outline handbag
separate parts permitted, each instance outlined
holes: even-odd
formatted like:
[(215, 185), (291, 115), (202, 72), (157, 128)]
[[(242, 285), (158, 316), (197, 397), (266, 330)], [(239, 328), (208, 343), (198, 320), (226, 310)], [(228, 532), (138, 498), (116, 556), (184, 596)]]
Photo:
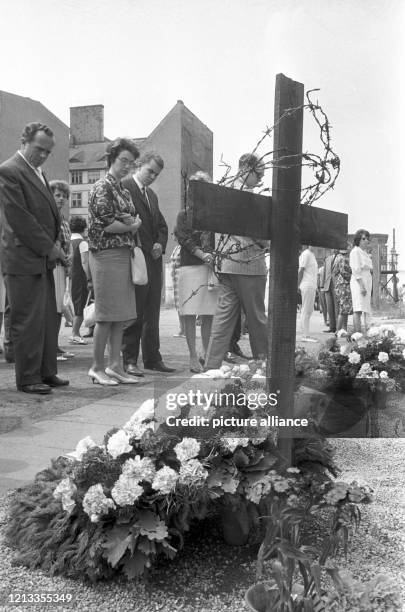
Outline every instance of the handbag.
[(65, 291), (62, 302), (61, 309), (61, 313), (62, 315), (68, 323), (73, 323), (74, 313), (74, 309), (71, 297), (69, 291)]
[(93, 302), (90, 303), (91, 296), (91, 292), (89, 292), (87, 299), (86, 304), (83, 310), (83, 322), (85, 327), (90, 328), (94, 326), (96, 322), (95, 319), (95, 303)]
[(138, 285), (146, 285), (148, 282), (148, 276), (145, 258), (142, 250), (139, 244), (139, 239), (136, 235), (137, 244), (131, 252), (130, 263), (131, 261), (131, 270), (132, 280), (133, 284)]

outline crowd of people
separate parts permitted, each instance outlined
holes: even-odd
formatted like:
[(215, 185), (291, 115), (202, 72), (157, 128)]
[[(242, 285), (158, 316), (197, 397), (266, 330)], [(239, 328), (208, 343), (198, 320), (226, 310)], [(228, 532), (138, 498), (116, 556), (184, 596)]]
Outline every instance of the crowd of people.
[(348, 316), (353, 314), (353, 326), (355, 332), (366, 331), (368, 326), (368, 318), (371, 312), (372, 278), (372, 260), (369, 253), (370, 241), (370, 235), (368, 231), (361, 229), (355, 233), (353, 240), (353, 249), (349, 243), (346, 249), (336, 250), (325, 258), (323, 265), (319, 267), (311, 246), (307, 246), (301, 254), (299, 262), (299, 286), (302, 298), (301, 321), (303, 336), (302, 341), (313, 342), (317, 341), (309, 335), (309, 322), (314, 309), (315, 295), (318, 294), (318, 301), (326, 326), (325, 333), (335, 333), (341, 330), (348, 331)]
[[(102, 385), (135, 384), (145, 375), (144, 369), (168, 374), (176, 370), (164, 363), (160, 350), (159, 320), (163, 277), (162, 260), (168, 237), (168, 228), (151, 185), (164, 168), (164, 160), (155, 152), (140, 153), (131, 139), (119, 138), (108, 144), (106, 155), (108, 171), (92, 188), (89, 196), (88, 223), (81, 217), (72, 217), (68, 223), (62, 213), (69, 200), (69, 185), (63, 180), (48, 181), (42, 169), (55, 144), (54, 135), (48, 126), (31, 122), (24, 128), (21, 147), (13, 157), (0, 165), (1, 263), (4, 285), (0, 281), (0, 311), (5, 313), (4, 349), (6, 360), (15, 363), (17, 389), (26, 393), (49, 394), (53, 387), (68, 386), (69, 381), (57, 376), (57, 362), (72, 358), (73, 354), (59, 347), (58, 339), (63, 313), (72, 308), (72, 345), (87, 343), (81, 333), (85, 308), (90, 298), (94, 300), (93, 361), (88, 373), (92, 382)], [(185, 336), (189, 352), (191, 373), (218, 368), (224, 359), (244, 355), (239, 346), (242, 316), (248, 331), (252, 357), (259, 360), (267, 355), (267, 321), (265, 307), (268, 241), (230, 235), (220, 237), (222, 253), (220, 270), (216, 269), (219, 242), (214, 233), (197, 231), (192, 228), (190, 212), (187, 207), (179, 212), (174, 233), (178, 243), (172, 257), (176, 305), (179, 314), (180, 334)], [(370, 235), (364, 230), (358, 230), (349, 259), (348, 251), (341, 251), (327, 257), (320, 273), (311, 246), (306, 247), (300, 256), (298, 282), (302, 298), (301, 318), (304, 338), (310, 341), (309, 327), (317, 289), (322, 310), (330, 332), (346, 327), (352, 310), (355, 329), (361, 329), (361, 316), (370, 313), (371, 277), (372, 264), (367, 251)], [(260, 186), (266, 168), (256, 154), (243, 154), (239, 160), (238, 170), (228, 187), (252, 192)], [(147, 279), (138, 285), (133, 276), (138, 251), (142, 254)], [(198, 352), (196, 344), (196, 321), (201, 325), (202, 355)], [(198, 172), (189, 179), (210, 182), (209, 174)]]

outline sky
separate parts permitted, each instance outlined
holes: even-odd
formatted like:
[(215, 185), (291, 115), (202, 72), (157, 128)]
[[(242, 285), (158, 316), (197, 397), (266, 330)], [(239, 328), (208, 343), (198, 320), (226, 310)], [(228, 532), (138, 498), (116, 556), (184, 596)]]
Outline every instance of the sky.
[[(341, 174), (334, 188), (316, 205), (349, 214), (349, 232), (363, 227), (374, 233), (391, 233), (395, 226), (401, 269), (405, 270), (405, 212), (403, 202), (405, 182), (403, 146), (405, 130), (401, 112), (405, 99), (403, 82), (405, 1), (401, 0), (54, 0), (19, 0), (12, 4), (7, 0), (0, 0), (0, 55), (3, 60), (0, 75), (0, 89), (39, 100), (68, 125), (70, 106), (104, 103), (105, 133), (110, 139), (119, 136), (146, 137), (179, 99), (214, 132), (214, 178), (219, 179), (223, 172), (219, 164), (221, 156), (233, 166), (242, 152), (252, 150), (267, 126), (272, 125), (275, 77), (279, 72), (304, 84), (305, 90), (320, 88), (315, 96), (328, 116), (332, 129), (332, 147), (341, 159)], [(320, 154), (316, 130), (309, 116), (304, 117), (304, 150)]]

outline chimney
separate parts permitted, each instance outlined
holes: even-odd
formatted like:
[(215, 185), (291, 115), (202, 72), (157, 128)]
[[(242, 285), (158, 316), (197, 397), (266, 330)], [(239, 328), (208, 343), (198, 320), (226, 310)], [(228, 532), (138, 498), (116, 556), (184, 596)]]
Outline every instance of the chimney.
[(70, 107), (70, 144), (74, 145), (104, 141), (104, 105), (92, 105), (88, 106)]

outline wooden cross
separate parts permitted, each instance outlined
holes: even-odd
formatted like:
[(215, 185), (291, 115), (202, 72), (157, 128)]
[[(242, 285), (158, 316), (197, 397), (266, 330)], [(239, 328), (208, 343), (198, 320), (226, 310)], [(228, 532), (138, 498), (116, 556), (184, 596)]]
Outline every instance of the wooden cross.
[[(299, 245), (304, 244), (333, 248), (347, 248), (347, 215), (309, 206), (300, 205), (301, 193), (301, 165), (297, 163), (297, 155), (302, 155), (303, 110), (304, 85), (279, 74), (276, 79), (274, 119), (274, 163), (272, 189), (272, 197), (260, 195), (197, 181), (191, 182), (189, 191), (192, 211), (192, 226), (198, 230), (208, 230), (220, 233), (246, 236), (259, 239), (271, 239), (270, 262), (270, 276), (268, 302), (268, 332), (267, 387), (269, 392), (279, 391), (278, 411), (287, 418), (293, 416), (294, 396), (297, 290)], [(295, 434), (287, 431), (279, 444), (280, 451), (291, 460), (291, 439)], [(297, 112), (283, 114), (287, 109), (300, 108)], [(282, 157), (283, 161), (279, 168), (276, 161)]]

